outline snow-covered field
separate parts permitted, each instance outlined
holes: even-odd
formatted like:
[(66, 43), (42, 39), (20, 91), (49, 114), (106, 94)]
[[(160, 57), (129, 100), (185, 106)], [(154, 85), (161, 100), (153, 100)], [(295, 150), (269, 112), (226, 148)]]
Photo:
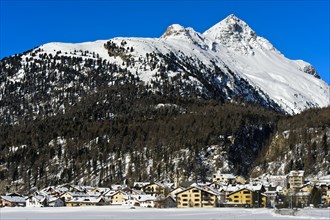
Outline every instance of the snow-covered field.
[(174, 208), (170, 209), (155, 209), (141, 208), (131, 209), (127, 207), (102, 206), (104, 207), (72, 207), (50, 208), (0, 208), (0, 220), (44, 220), (48, 219), (73, 220), (85, 220), (89, 219), (96, 220), (132, 220), (136, 219), (141, 220), (146, 220), (150, 219), (159, 220), (221, 220), (288, 220), (293, 220), (330, 219), (330, 209), (304, 209), (299, 211), (297, 216), (285, 216), (274, 214), (273, 210), (269, 209), (255, 209), (233, 208), (190, 209), (178, 209)]

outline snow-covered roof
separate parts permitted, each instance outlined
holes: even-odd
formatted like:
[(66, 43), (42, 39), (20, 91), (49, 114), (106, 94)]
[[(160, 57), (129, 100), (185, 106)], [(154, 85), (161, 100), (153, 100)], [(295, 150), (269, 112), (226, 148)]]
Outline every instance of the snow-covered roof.
[(195, 188), (202, 191), (218, 196), (219, 194), (219, 192), (210, 188), (211, 187), (205, 187), (203, 188), (199, 186), (196, 184), (193, 185), (188, 188), (176, 193), (175, 195), (177, 195), (181, 193), (189, 190), (193, 188)]
[(322, 176), (318, 178), (317, 182), (320, 184), (330, 184), (330, 175), (325, 175), (327, 176)]
[(131, 195), (129, 196), (127, 195), (124, 197), (127, 201), (130, 198), (140, 202), (151, 201), (155, 201), (156, 199), (156, 197), (155, 196), (147, 195)]
[(258, 184), (254, 185), (246, 184), (240, 185), (242, 184), (239, 184), (235, 185), (231, 185), (225, 186), (219, 190), (223, 190), (227, 192), (235, 192), (243, 189), (247, 189), (253, 191), (260, 191), (263, 187), (263, 185), (262, 184)]
[(168, 195), (173, 196), (171, 197), (175, 198), (175, 196), (177, 193), (182, 191), (186, 189), (182, 187), (179, 187), (171, 191)]
[(218, 172), (213, 175), (224, 177), (222, 178), (229, 179), (235, 179), (236, 177), (236, 176), (230, 173), (221, 173), (219, 170)]
[(94, 192), (88, 191), (86, 194), (91, 197), (98, 197), (102, 194), (99, 192)]
[(111, 189), (115, 190), (119, 190), (124, 188), (128, 186), (125, 185), (113, 184), (111, 185)]
[(220, 187), (220, 191), (223, 191), (221, 190), (228, 192), (233, 192), (241, 189), (244, 188), (244, 185), (238, 185), (240, 184), (236, 185), (234, 185), (228, 184), (230, 185)]
[(13, 203), (25, 203), (26, 201), (27, 200), (23, 197), (17, 196), (1, 196), (2, 199)]
[(273, 195), (279, 193), (276, 191), (267, 191), (263, 193), (266, 195)]
[(134, 182), (133, 185), (135, 188), (136, 186), (141, 188), (145, 186), (146, 185), (150, 184), (150, 182)]
[(68, 202), (73, 203), (71, 202), (75, 203), (99, 203), (103, 198), (88, 197), (84, 198), (79, 198), (79, 197), (74, 199)]
[(167, 183), (167, 182), (163, 184), (166, 188), (171, 188), (169, 189), (174, 188), (174, 185), (176, 184), (172, 183)]
[(47, 196), (41, 195), (37, 195), (35, 196), (30, 196), (27, 198), (31, 200), (32, 199), (38, 200), (36, 201), (42, 202), (46, 200), (47, 198)]
[(150, 201), (154, 201), (157, 199), (155, 198), (150, 197), (148, 198), (143, 198), (145, 197), (141, 198), (142, 199), (136, 201), (140, 202), (145, 202)]
[(143, 188), (145, 188), (151, 185), (155, 185), (153, 184), (157, 185), (162, 188), (166, 188), (167, 186), (164, 184), (160, 182), (150, 182), (152, 183), (143, 186)]
[(50, 186), (48, 187), (43, 189), (42, 191), (50, 192), (52, 191), (60, 193), (64, 193), (68, 191), (68, 188), (66, 187), (62, 187)]
[(102, 194), (99, 192), (94, 192), (88, 191), (87, 193), (83, 192), (67, 192), (63, 194), (64, 196), (64, 194), (71, 195), (73, 197), (98, 197)]
[(110, 197), (111, 197), (119, 193), (121, 193), (125, 195), (127, 195), (127, 193), (121, 190), (110, 190), (103, 195), (103, 196)]
[(298, 192), (294, 195), (302, 197), (306, 197), (310, 195), (310, 192)]
[(304, 175), (304, 171), (302, 170), (292, 170), (294, 171), (290, 171), (288, 175), (289, 177), (296, 176), (303, 177)]
[(89, 194), (81, 192), (68, 192), (68, 194), (69, 194), (73, 197), (89, 197)]
[(108, 191), (111, 189), (107, 187), (94, 187), (92, 191), (103, 193)]

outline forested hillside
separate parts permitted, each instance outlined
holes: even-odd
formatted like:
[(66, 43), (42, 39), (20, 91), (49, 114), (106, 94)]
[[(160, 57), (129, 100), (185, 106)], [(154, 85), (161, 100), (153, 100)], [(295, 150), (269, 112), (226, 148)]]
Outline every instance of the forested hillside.
[(246, 175), (252, 163), (268, 138), (272, 134), (276, 121), (282, 116), (259, 107), (254, 107), (248, 104), (223, 104), (216, 101), (191, 98), (185, 98), (171, 94), (159, 96), (147, 93), (143, 87), (126, 84), (121, 86), (114, 86), (96, 94), (84, 98), (76, 105), (68, 109), (65, 114), (60, 114), (56, 116), (27, 121), (19, 125), (4, 125), (1, 129), (1, 177), (3, 185), (8, 185), (12, 182), (19, 185), (26, 183), (25, 187), (38, 186), (68, 182), (80, 182), (101, 185), (114, 182), (146, 180), (150, 181), (163, 180), (173, 181), (175, 177), (184, 180), (192, 179), (206, 182), (210, 174), (219, 168), (225, 171)]
[(252, 170), (252, 175), (257, 175), (261, 173), (285, 174), (292, 170), (304, 170), (306, 175), (325, 175), (329, 174), (330, 166), (330, 107), (326, 108), (320, 109), (311, 109), (293, 117), (284, 117), (278, 121), (276, 132), (269, 141), (266, 148), (265, 147), (256, 161), (255, 165), (259, 165)]

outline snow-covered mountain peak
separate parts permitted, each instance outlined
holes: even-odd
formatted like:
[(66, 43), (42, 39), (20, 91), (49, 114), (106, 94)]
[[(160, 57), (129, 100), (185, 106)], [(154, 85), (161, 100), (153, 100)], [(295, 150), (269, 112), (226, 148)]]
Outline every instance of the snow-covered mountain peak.
[(191, 27), (185, 28), (183, 26), (176, 24), (172, 24), (174, 25), (169, 26), (166, 31), (160, 38), (161, 39), (167, 41), (165, 40), (176, 41), (185, 41), (189, 43), (187, 44), (193, 44), (199, 47), (204, 50), (208, 50), (208, 46), (205, 41), (205, 37), (201, 34), (197, 32), (192, 28)]
[(185, 33), (185, 28), (182, 26), (178, 24), (173, 24), (171, 25), (167, 28), (165, 32), (161, 37), (162, 38), (166, 38), (180, 35)]
[(218, 26), (228, 30), (229, 31), (238, 32), (243, 33), (241, 32), (246, 32), (250, 34), (255, 35), (254, 31), (247, 25), (247, 23), (242, 20), (234, 15), (235, 14), (231, 14), (217, 24), (212, 27)]
[(274, 48), (272, 44), (265, 39), (257, 35), (255, 31), (251, 29), (247, 23), (235, 16), (235, 15), (231, 14), (226, 18), (213, 26), (209, 29), (203, 33), (204, 36), (227, 48), (244, 55), (254, 55), (256, 50), (265, 50), (270, 51), (268, 50), (274, 51), (279, 54), (282, 54)]
[(244, 39), (248, 39), (255, 38), (257, 37), (255, 32), (243, 21), (232, 14), (233, 15), (230, 15), (226, 18), (213, 26), (211, 28), (204, 32), (204, 35), (213, 39), (220, 41), (220, 42), (225, 40), (227, 39), (224, 39), (229, 37), (230, 40), (235, 40), (235, 41)]

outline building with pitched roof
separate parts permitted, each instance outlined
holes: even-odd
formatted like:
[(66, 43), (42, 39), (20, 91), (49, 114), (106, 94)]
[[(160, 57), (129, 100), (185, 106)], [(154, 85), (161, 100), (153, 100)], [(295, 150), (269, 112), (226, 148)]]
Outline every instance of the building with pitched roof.
[(208, 207), (206, 208), (217, 207), (218, 205), (218, 195), (220, 194), (215, 191), (204, 188), (202, 188), (196, 185), (194, 185), (182, 191), (181, 191), (176, 194), (177, 200), (177, 207), (180, 208), (186, 208), (190, 207), (197, 208), (203, 208)]

